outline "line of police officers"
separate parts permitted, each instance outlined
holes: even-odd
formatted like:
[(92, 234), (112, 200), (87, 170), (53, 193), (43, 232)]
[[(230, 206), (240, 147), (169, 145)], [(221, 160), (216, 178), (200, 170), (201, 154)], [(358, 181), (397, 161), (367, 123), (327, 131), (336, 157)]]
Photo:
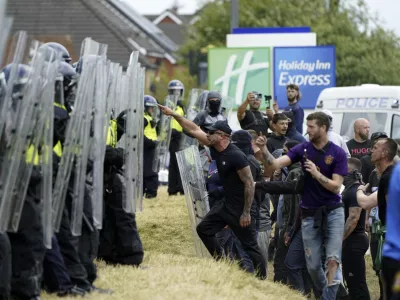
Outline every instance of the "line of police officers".
[[(73, 177), (70, 181), (59, 231), (52, 236), (51, 249), (46, 249), (43, 242), (42, 207), (39, 190), (41, 178), (39, 163), (40, 152), (30, 148), (26, 153), (26, 162), (34, 161), (34, 165), (18, 231), (14, 233), (0, 233), (0, 299), (40, 299), (40, 293), (42, 289), (59, 296), (82, 295), (95, 291), (102, 293), (109, 293), (113, 291), (96, 288), (93, 284), (97, 276), (97, 271), (93, 260), (97, 257), (111, 264), (121, 264), (139, 266), (143, 259), (143, 247), (137, 228), (134, 213), (127, 213), (123, 208), (123, 199), (125, 180), (123, 172), (124, 150), (116, 145), (124, 133), (126, 112), (122, 112), (118, 117), (111, 117), (108, 128), (106, 152), (104, 162), (104, 199), (103, 230), (96, 230), (92, 215), (91, 184), (87, 182), (85, 189), (82, 232), (81, 236), (75, 236), (70, 232)], [(70, 119), (70, 114), (74, 108), (74, 102), (80, 74), (83, 67), (82, 58), (77, 64), (71, 65), (71, 58), (66, 48), (59, 43), (46, 43), (40, 47), (47, 47), (61, 54), (63, 60), (60, 65), (59, 71), (60, 79), (56, 83), (56, 89), (62, 87), (62, 97), (54, 96), (54, 123), (53, 176), (57, 175), (57, 169), (63, 153), (67, 125)], [(17, 71), (17, 77), (13, 89), (13, 97), (20, 97), (31, 71), (29, 66), (20, 64)], [(4, 93), (10, 74), (11, 65), (7, 65), (0, 74), (1, 83), (0, 94)], [(5, 146), (4, 141), (0, 141), (0, 159), (4, 160)], [(92, 164), (88, 163), (87, 174), (91, 172)]]

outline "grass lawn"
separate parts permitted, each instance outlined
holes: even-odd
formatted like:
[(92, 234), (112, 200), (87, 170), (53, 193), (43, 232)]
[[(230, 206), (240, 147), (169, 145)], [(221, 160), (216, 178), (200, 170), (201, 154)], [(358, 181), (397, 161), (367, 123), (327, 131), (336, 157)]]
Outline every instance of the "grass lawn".
[[(233, 265), (226, 262), (215, 262), (210, 259), (202, 259), (195, 257), (191, 231), (185, 201), (182, 196), (168, 197), (165, 187), (160, 187), (158, 199), (145, 200), (143, 213), (137, 213), (137, 220), (145, 251), (145, 258), (142, 269), (130, 267), (114, 267), (108, 266), (98, 261), (99, 277), (95, 284), (99, 287), (115, 290), (112, 295), (91, 294), (86, 297), (90, 299), (234, 299), (305, 299), (285, 286), (272, 283), (273, 273), (272, 265), (269, 266), (269, 280), (261, 281), (240, 270), (237, 265)], [(368, 257), (367, 278), (372, 299), (379, 299), (379, 286), (376, 277), (372, 271), (370, 257)], [(57, 297), (45, 294), (42, 299), (52, 299)]]

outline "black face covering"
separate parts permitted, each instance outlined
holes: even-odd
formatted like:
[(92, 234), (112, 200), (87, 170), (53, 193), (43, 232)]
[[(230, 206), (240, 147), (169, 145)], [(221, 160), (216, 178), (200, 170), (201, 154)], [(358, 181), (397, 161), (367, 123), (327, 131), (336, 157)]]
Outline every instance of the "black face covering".
[(208, 101), (208, 107), (211, 113), (214, 114), (218, 114), (219, 112), (219, 110), (221, 102), (218, 100), (214, 101), (214, 100), (212, 101)]

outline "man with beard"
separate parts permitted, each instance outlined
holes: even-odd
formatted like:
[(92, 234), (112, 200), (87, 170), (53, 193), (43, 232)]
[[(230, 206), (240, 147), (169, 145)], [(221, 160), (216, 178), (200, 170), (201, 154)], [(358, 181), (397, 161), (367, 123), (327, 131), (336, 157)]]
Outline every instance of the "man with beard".
[(289, 84), (286, 88), (287, 92), (288, 106), (283, 110), (286, 111), (290, 111), (293, 113), (293, 117), (292, 121), (295, 123), (295, 127), (297, 131), (301, 134), (303, 134), (304, 111), (300, 106), (299, 103), (301, 97), (300, 94), (299, 88), (297, 85), (293, 84)]
[(354, 121), (354, 138), (348, 141), (347, 142), (347, 146), (350, 152), (351, 156), (356, 158), (360, 160), (363, 156), (368, 154), (371, 147), (371, 140), (368, 139), (369, 135), (370, 125), (369, 121), (363, 118), (360, 118)]
[[(257, 92), (249, 92), (245, 101), (238, 107), (237, 116), (240, 123), (241, 128), (247, 130), (253, 130), (257, 132), (257, 133), (262, 132), (265, 137), (268, 133), (268, 119), (263, 113), (259, 111), (261, 104), (262, 99), (262, 95)], [(247, 108), (249, 105), (251, 109), (247, 110)]]
[[(271, 155), (266, 146), (266, 137), (260, 136), (257, 140), (257, 144), (263, 151), (265, 165), (274, 171), (300, 161), (305, 172), (304, 181), (304, 190), (301, 197), (301, 223), (307, 268), (316, 288), (316, 294), (324, 299), (335, 299), (341, 280), (341, 271), (339, 267), (341, 260), (341, 249), (344, 226), (344, 211), (339, 192), (343, 182), (343, 177), (347, 175), (347, 162), (346, 155), (342, 148), (329, 141), (327, 133), (330, 125), (329, 117), (321, 112), (315, 112), (307, 116), (307, 131), (310, 141), (291, 148), (288, 154), (276, 159)], [(322, 245), (325, 245), (326, 253), (326, 270), (321, 266)]]
[(345, 215), (346, 219), (343, 237), (343, 244), (342, 249), (343, 255), (343, 273), (349, 292), (350, 299), (370, 299), (366, 278), (365, 254), (368, 249), (369, 243), (368, 238), (365, 232), (365, 227), (366, 211), (361, 208), (357, 202), (357, 188), (362, 184), (361, 179), (361, 162), (356, 158), (350, 158), (348, 161), (348, 169), (349, 173), (344, 179), (343, 185), (346, 187), (342, 193), (343, 201), (345, 208)]
[(226, 121), (216, 121), (209, 129), (208, 134), (205, 133), (194, 123), (177, 114), (167, 107), (159, 105), (162, 112), (167, 115), (174, 117), (186, 132), (203, 144), (212, 147), (215, 152), (215, 158), (225, 194), (225, 200), (215, 205), (197, 226), (197, 233), (212, 256), (217, 260), (223, 259), (223, 251), (215, 235), (227, 225), (228, 225), (241, 243), (245, 252), (249, 255), (253, 263), (256, 274), (260, 279), (266, 279), (266, 263), (259, 249), (256, 238), (256, 220), (250, 216), (250, 212), (254, 197), (254, 191), (253, 178), (248, 160), (245, 154), (229, 141), (232, 131)]

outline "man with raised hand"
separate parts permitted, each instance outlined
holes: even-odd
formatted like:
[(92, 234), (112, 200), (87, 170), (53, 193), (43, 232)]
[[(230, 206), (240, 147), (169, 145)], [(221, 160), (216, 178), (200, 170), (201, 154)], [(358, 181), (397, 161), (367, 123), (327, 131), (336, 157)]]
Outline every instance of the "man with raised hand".
[(213, 206), (211, 210), (197, 226), (197, 233), (212, 256), (219, 261), (223, 256), (223, 251), (215, 235), (227, 225), (229, 226), (240, 241), (244, 249), (251, 259), (253, 263), (256, 274), (260, 279), (266, 279), (266, 263), (259, 249), (256, 238), (256, 224), (254, 218), (251, 218), (250, 212), (254, 197), (254, 181), (248, 161), (245, 154), (229, 141), (232, 131), (226, 121), (217, 121), (210, 127), (207, 134), (201, 130), (199, 126), (179, 115), (167, 107), (159, 105), (162, 112), (166, 115), (174, 117), (186, 132), (196, 139), (202, 144), (209, 146), (215, 159), (225, 193), (224, 200)]
[[(343, 177), (347, 175), (347, 161), (346, 154), (343, 149), (328, 140), (327, 134), (330, 124), (328, 116), (321, 112), (314, 112), (307, 117), (307, 131), (310, 142), (306, 142), (294, 147), (285, 155), (277, 159), (270, 154), (266, 146), (266, 137), (260, 135), (257, 140), (257, 144), (263, 151), (265, 166), (273, 170), (277, 170), (300, 161), (305, 172), (304, 187), (300, 204), (301, 212), (303, 239), (307, 268), (314, 283), (317, 291), (317, 297), (321, 294), (323, 299), (335, 299), (342, 277), (340, 268), (343, 231), (344, 227), (344, 211), (340, 191), (343, 181)], [(321, 262), (322, 248), (325, 244), (326, 254), (326, 276)]]

